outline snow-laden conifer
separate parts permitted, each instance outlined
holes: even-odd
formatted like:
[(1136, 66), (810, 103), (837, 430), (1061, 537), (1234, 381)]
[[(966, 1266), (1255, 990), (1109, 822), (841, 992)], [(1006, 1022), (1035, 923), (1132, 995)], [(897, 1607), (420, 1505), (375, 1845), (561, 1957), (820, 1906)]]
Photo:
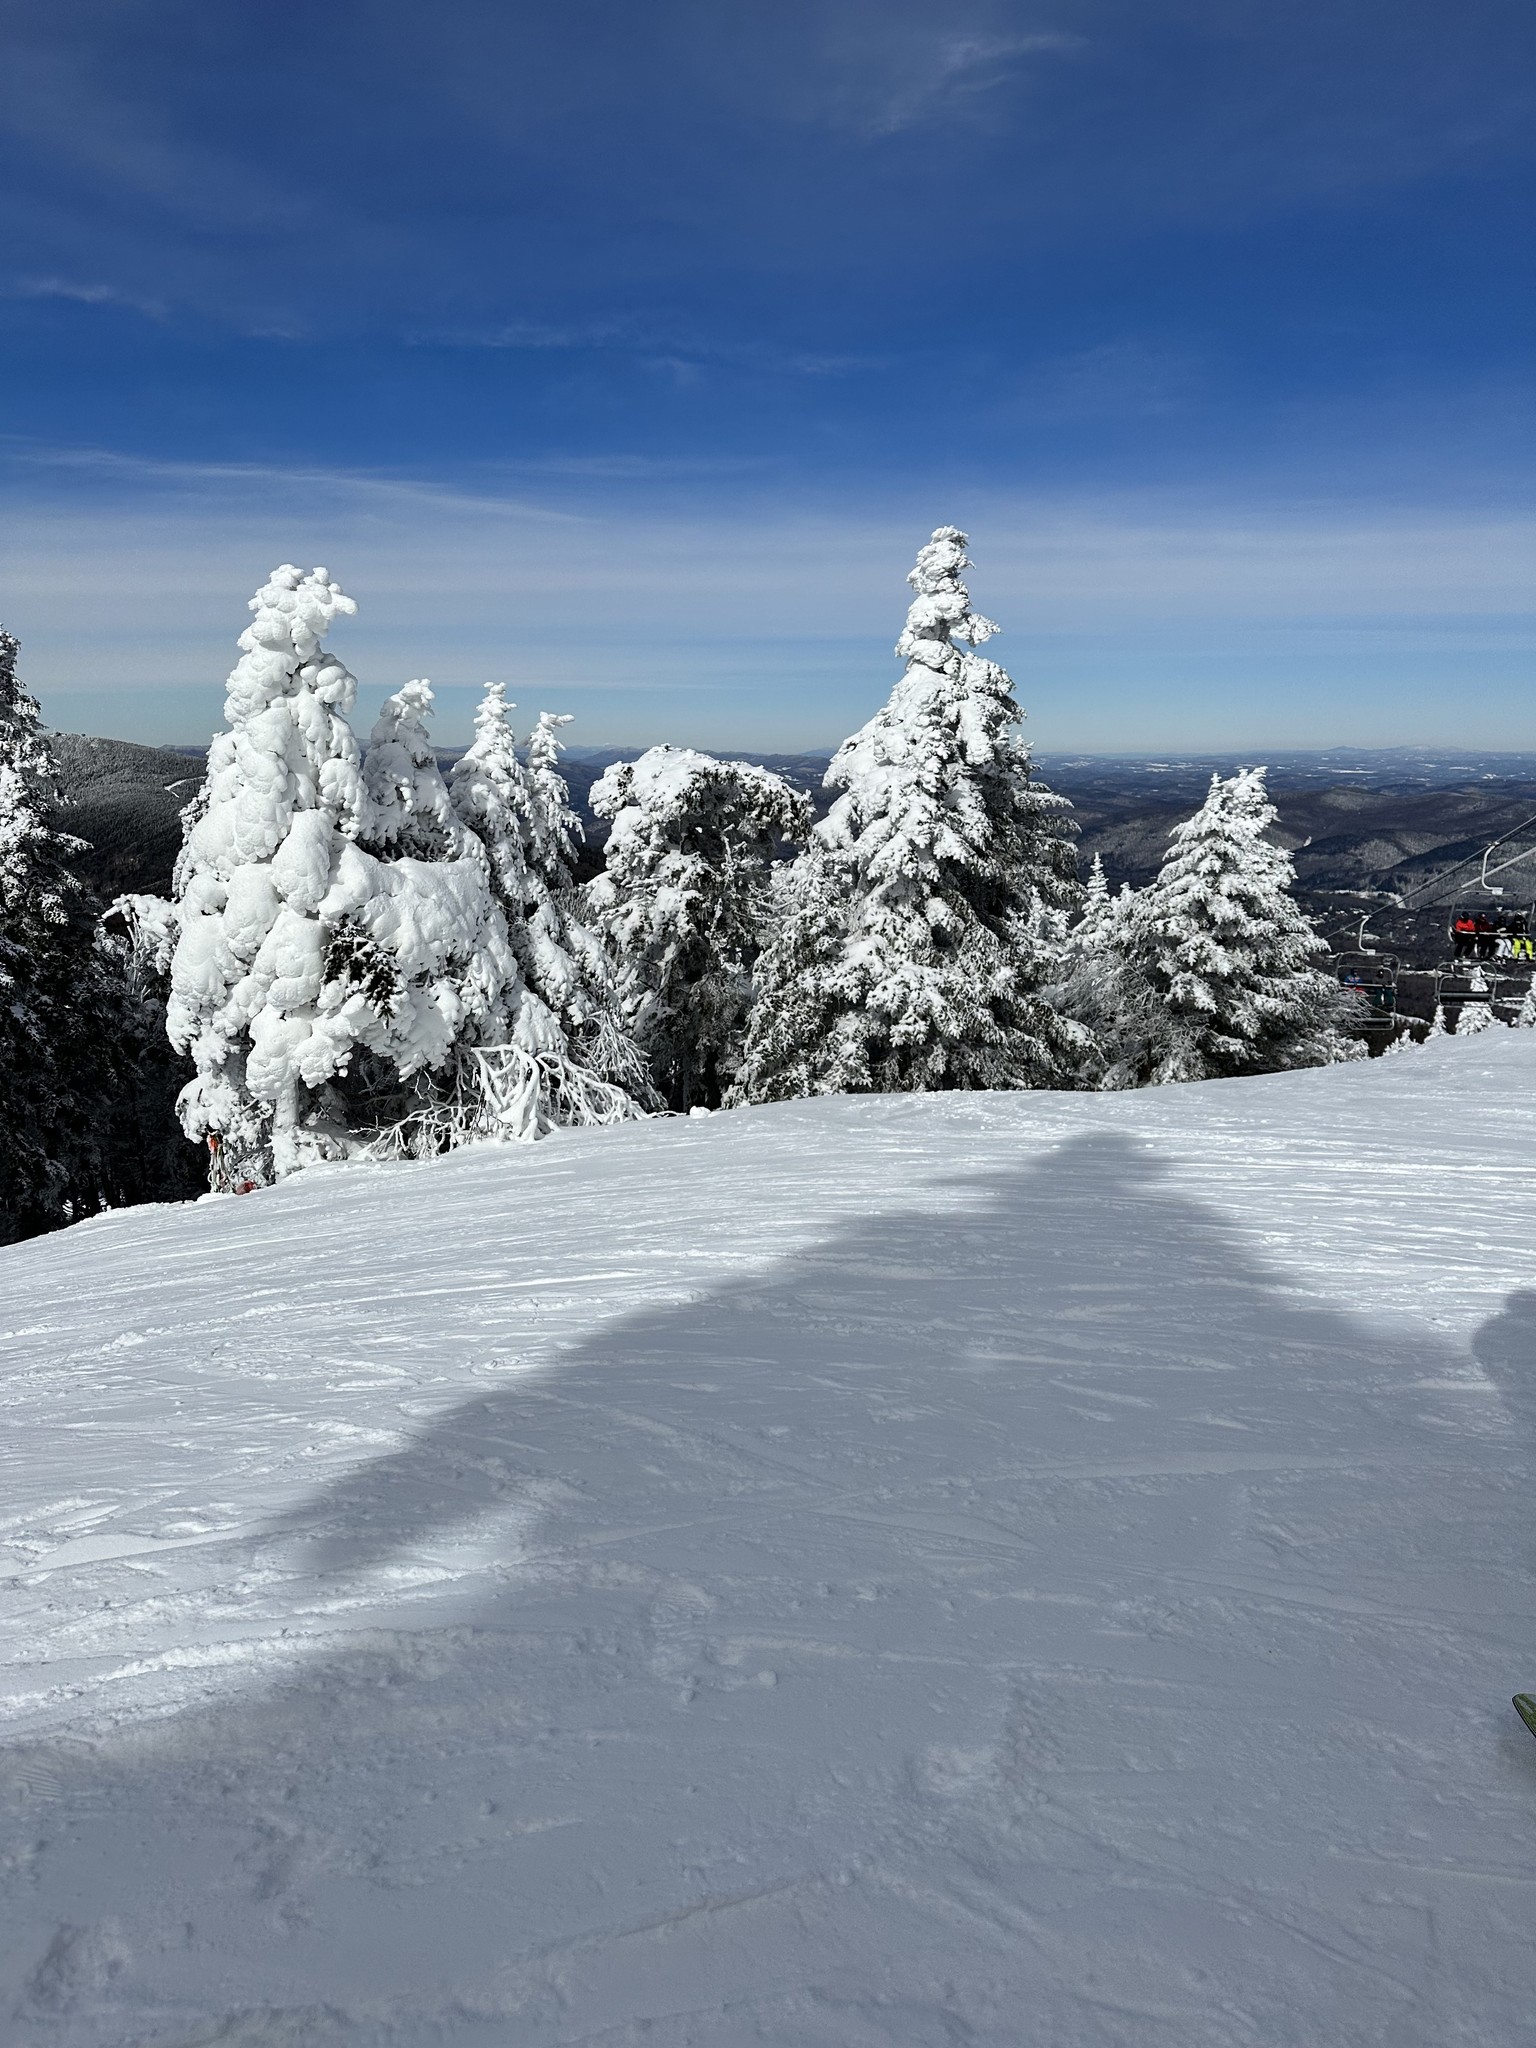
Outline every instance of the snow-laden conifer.
[[(1157, 879), (1133, 898), (1119, 927), (1120, 973), (1128, 1008), (1147, 1028), (1117, 1077), (1118, 1085), (1183, 1081), (1280, 1070), (1360, 1056), (1363, 1049), (1342, 1032), (1358, 1005), (1314, 963), (1326, 947), (1289, 893), (1295, 874), (1288, 854), (1264, 836), (1277, 817), (1265, 786), (1265, 770), (1255, 768), (1226, 780), (1214, 775), (1206, 801), (1196, 815), (1176, 828)], [(1149, 1011), (1141, 1006), (1142, 989), (1154, 998)]]
[(1092, 858), (1088, 880), (1084, 890), (1080, 913), (1071, 931), (1071, 949), (1077, 953), (1085, 956), (1101, 951), (1115, 923), (1114, 902), (1110, 892), (1101, 854), (1096, 851)]
[(775, 774), (747, 763), (722, 761), (689, 749), (662, 746), (608, 769), (591, 791), (593, 811), (612, 820), (604, 872), (587, 891), (593, 919), (615, 963), (626, 1025), (649, 1062), (657, 1088), (673, 1110), (718, 1107), (739, 1063), (752, 997), (752, 973), (768, 917), (769, 865), (779, 840), (802, 840), (810, 827), (810, 804)]
[(1533, 978), (1527, 989), (1515, 1021), (1516, 1028), (1527, 1029), (1536, 1029), (1536, 978)]
[(1168, 1049), (1171, 1029), (1161, 994), (1149, 977), (1148, 964), (1137, 942), (1143, 894), (1125, 883), (1114, 897), (1091, 878), (1083, 915), (1069, 936), (1061, 979), (1049, 991), (1052, 1001), (1087, 1030), (1088, 1040), (1078, 1062), (1074, 1085), (1103, 1090), (1114, 1090), (1142, 1085), (1152, 1064)]
[(1495, 1016), (1491, 1002), (1468, 1002), (1462, 1004), (1456, 1023), (1456, 1036), (1461, 1037), (1482, 1032), (1498, 1021)]
[[(816, 1092), (1044, 1085), (1065, 1080), (1083, 1056), (1086, 1035), (1045, 1000), (1079, 895), (1068, 804), (1034, 780), (1028, 751), (1015, 734), (1021, 715), (1005, 670), (974, 652), (999, 629), (973, 610), (961, 573), (968, 563), (962, 531), (938, 528), (907, 578), (916, 593), (896, 653), (907, 665), (887, 704), (834, 757), (826, 782), (843, 792), (818, 830), (840, 869), (846, 926), (836, 967), (827, 975), (818, 959), (812, 973), (831, 999), (826, 1033), (809, 1054), (809, 1076)], [(754, 1054), (754, 1087), (775, 1094), (789, 1084)], [(759, 1035), (790, 1038), (770, 1016)], [(790, 992), (783, 998), (806, 1010), (819, 1006)], [(792, 939), (791, 947), (815, 956), (817, 947)]]
[(67, 863), (82, 842), (54, 828), (50, 815), (61, 800), (52, 747), (42, 726), (38, 706), (19, 678), (17, 639), (0, 628), (0, 1241), (35, 1234), (142, 1192), (120, 1184), (115, 1129), (123, 1087), (123, 990), (95, 943), (95, 910)]
[[(356, 1117), (338, 1092), (372, 1057), (391, 1081), (444, 1068), (461, 1045), (505, 1040), (518, 977), (479, 849), (432, 787), (414, 731), (431, 697), (403, 691), (386, 715), (372, 797), (346, 713), (355, 701), (356, 679), (322, 643), (330, 624), (356, 608), (326, 573), (282, 566), (257, 595), (225, 702), (229, 727), (212, 741), (203, 789), (191, 807), (175, 884), (178, 935), (166, 1018), (172, 1043), (191, 1055), (197, 1072), (180, 1105), (187, 1135), (209, 1137), (217, 1184), (248, 1186), (347, 1147), (347, 1127)], [(380, 859), (365, 846), (443, 846), (437, 828), (448, 834), (449, 857)], [(383, 764), (401, 770), (386, 784)]]
[(510, 935), (523, 916), (528, 888), (524, 816), (530, 802), (526, 771), (517, 751), (503, 683), (489, 682), (475, 716), (475, 738), (453, 767), (448, 784), (456, 816), (478, 837), (486, 852), (493, 886), (506, 914)]
[(368, 800), (366, 840), (370, 850), (384, 857), (408, 857), (437, 862), (471, 853), (474, 838), (454, 806), (426, 725), (433, 711), (434, 695), (429, 680), (413, 679), (385, 701), (371, 733), (363, 765), (363, 778)]
[(1448, 1035), (1449, 1031), (1445, 1010), (1443, 1004), (1437, 1001), (1427, 1035), (1431, 1037), (1437, 1036)]
[(829, 1090), (826, 1050), (841, 1009), (836, 977), (842, 961), (848, 926), (845, 872), (824, 840), (813, 832), (801, 856), (772, 870), (768, 936), (754, 968), (754, 999), (742, 1059), (728, 1098), (732, 1104), (794, 1099)]
[(559, 732), (570, 716), (542, 712), (530, 740), (527, 763), (518, 757), (503, 684), (488, 683), (476, 717), (475, 741), (454, 767), (450, 790), (459, 814), (485, 844), (511, 942), (528, 985), (556, 1017), (574, 1059), (595, 1075), (630, 1094), (641, 1108), (659, 1107), (647, 1067), (624, 1024), (613, 970), (604, 946), (586, 920), (576, 879), (575, 842), (582, 829), (559, 766)]

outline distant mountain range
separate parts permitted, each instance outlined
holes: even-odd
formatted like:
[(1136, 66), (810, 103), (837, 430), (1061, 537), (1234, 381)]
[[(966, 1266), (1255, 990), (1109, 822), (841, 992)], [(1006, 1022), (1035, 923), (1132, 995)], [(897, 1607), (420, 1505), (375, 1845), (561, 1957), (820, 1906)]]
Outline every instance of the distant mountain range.
[[(1297, 861), (1298, 892), (1324, 931), (1342, 945), (1367, 912), (1371, 928), (1405, 960), (1427, 964), (1445, 951), (1446, 902), (1472, 886), (1483, 847), (1536, 815), (1536, 754), (1405, 749), (1272, 752), (1266, 756), (1102, 756), (1042, 753), (1035, 757), (1043, 780), (1072, 800), (1085, 861), (1098, 851), (1113, 885), (1143, 883), (1157, 870), (1172, 826), (1198, 806), (1212, 776), (1266, 759), (1280, 814), (1277, 836)], [(54, 740), (69, 804), (57, 822), (91, 844), (78, 863), (81, 874), (104, 897), (130, 891), (166, 893), (181, 836), (179, 811), (198, 785), (203, 749), (148, 747), (76, 734)], [(572, 796), (588, 830), (586, 866), (595, 873), (607, 827), (590, 813), (590, 789), (605, 767), (641, 749), (572, 749), (563, 760)], [(833, 794), (823, 787), (828, 753), (744, 754), (809, 793), (821, 815)], [(1508, 901), (1536, 897), (1535, 854), (1504, 876)], [(1394, 896), (1426, 906), (1399, 910)], [(445, 767), (462, 750), (443, 751)]]

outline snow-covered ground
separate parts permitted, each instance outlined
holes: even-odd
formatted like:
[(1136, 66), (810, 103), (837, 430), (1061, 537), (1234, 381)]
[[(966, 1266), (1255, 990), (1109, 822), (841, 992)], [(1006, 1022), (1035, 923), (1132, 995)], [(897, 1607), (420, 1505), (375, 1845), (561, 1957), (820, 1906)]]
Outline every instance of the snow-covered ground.
[(116, 1214), (0, 1254), (4, 1485), (0, 1503), (0, 2040), (7, 2048), (368, 2044), (1087, 2048), (1449, 2048), (1536, 2040), (1536, 1747), (1508, 1705), (1536, 1676), (1531, 1570), (1536, 1421), (1536, 1033), (1495, 1032), (1361, 1067), (1107, 1097), (963, 1096), (808, 1103), (582, 1134), (423, 1165), (319, 1170), (249, 1198)]

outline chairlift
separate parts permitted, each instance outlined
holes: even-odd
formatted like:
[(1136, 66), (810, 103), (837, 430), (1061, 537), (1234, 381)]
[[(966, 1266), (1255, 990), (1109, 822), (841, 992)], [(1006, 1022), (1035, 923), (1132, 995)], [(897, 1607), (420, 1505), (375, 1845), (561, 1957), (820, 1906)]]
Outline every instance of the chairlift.
[[(1360, 945), (1357, 949), (1334, 956), (1334, 970), (1340, 985), (1361, 1001), (1365, 1011), (1358, 1021), (1360, 1028), (1372, 1031), (1396, 1031), (1400, 962), (1398, 956)], [(1376, 936), (1365, 931), (1362, 918), (1360, 936), (1362, 940)]]
[(1462, 902), (1451, 907), (1447, 928), (1453, 961), (1472, 960), (1524, 967), (1536, 966), (1536, 904), (1517, 904)]
[(1488, 1008), (1493, 1016), (1511, 1022), (1515, 1020), (1531, 983), (1528, 974), (1508, 971), (1508, 963), (1496, 962), (1490, 965), (1473, 958), (1451, 963), (1443, 963), (1433, 970), (1434, 1005), (1445, 1008), (1452, 1022), (1469, 1006)]

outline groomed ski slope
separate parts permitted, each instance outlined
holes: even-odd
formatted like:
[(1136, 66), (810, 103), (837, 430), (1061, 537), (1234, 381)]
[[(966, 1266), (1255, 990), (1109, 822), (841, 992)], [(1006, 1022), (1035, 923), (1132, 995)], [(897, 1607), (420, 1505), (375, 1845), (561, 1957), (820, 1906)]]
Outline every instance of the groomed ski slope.
[(1535, 1684), (1536, 1033), (1494, 1032), (1366, 1066), (1110, 1097), (1028, 1095), (826, 1101), (580, 1134), (416, 1166), (323, 1170), (246, 1199), (119, 1213), (2, 1253), (0, 2036), (7, 2048), (358, 2044), (1090, 2048), (1510, 2048), (1536, 2040), (1536, 1748), (1508, 1697)]

